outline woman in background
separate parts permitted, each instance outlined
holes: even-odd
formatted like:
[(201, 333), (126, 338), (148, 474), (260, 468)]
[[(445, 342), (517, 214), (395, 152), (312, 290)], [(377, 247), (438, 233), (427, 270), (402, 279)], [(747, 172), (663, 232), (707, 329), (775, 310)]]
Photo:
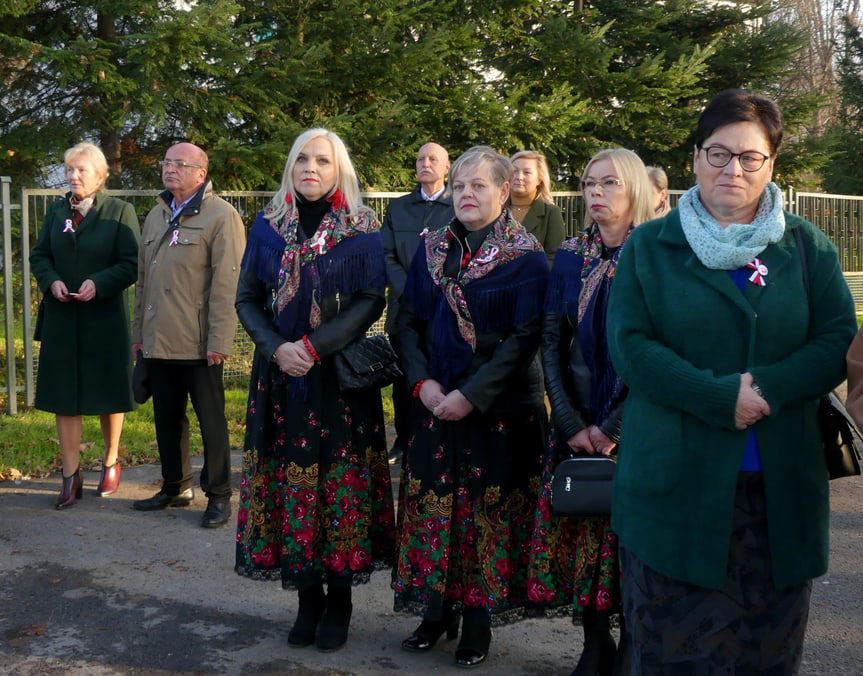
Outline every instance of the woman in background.
[(607, 308), (618, 260), (633, 228), (653, 217), (653, 192), (643, 163), (633, 151), (618, 148), (599, 151), (585, 166), (581, 183), (585, 204), (584, 234), (566, 241), (558, 250), (547, 295), (541, 347), (547, 393), (552, 409), (553, 435), (544, 464), (544, 475), (534, 528), (530, 577), (531, 600), (539, 607), (569, 609), (573, 623), (583, 625), (584, 649), (572, 676), (590, 676), (628, 673), (628, 654), (624, 630), (619, 650), (610, 631), (614, 619), (622, 620), (620, 563), (617, 538), (608, 517), (556, 517), (551, 511), (551, 481), (556, 464), (573, 454), (617, 455), (622, 414), (627, 390), (610, 361), (606, 330)]
[(130, 336), (126, 289), (136, 281), (140, 229), (133, 205), (105, 194), (103, 190), (108, 174), (107, 160), (99, 148), (89, 143), (80, 143), (65, 151), (64, 162), (69, 192), (49, 208), (30, 258), (31, 269), (44, 296), (44, 311), (35, 408), (55, 413), (62, 464), (63, 481), (60, 495), (55, 502), (56, 509), (66, 509), (82, 497), (83, 475), (79, 464), (84, 415), (99, 415), (105, 450), (97, 495), (105, 497), (118, 491), (121, 470), (118, 453), (125, 412), (135, 409), (131, 383)]
[(320, 128), (304, 131), (295, 141), (286, 162), (280, 190), (252, 226), (242, 264), (236, 303), (238, 317), (256, 346), (251, 377), (239, 508), (235, 569), (240, 574), (263, 579), (280, 578), (284, 588), (298, 591), (298, 613), (287, 640), (292, 648), (315, 644), (323, 652), (336, 650), (346, 642), (352, 613), (351, 586), (368, 582), (374, 566), (391, 564), (394, 533), (394, 511), (380, 390), (347, 394), (339, 391), (333, 357), (365, 332), (383, 312), (386, 279), (380, 226), (373, 211), (362, 204), (357, 176), (342, 140), (335, 133)]
[(515, 219), (537, 238), (546, 254), (551, 265), (558, 247), (565, 237), (564, 224), (560, 210), (553, 202), (549, 172), (545, 156), (537, 151), (526, 150), (515, 153), (510, 159), (513, 166), (513, 177), (508, 206)]
[(655, 217), (660, 217), (666, 215), (671, 209), (668, 199), (668, 180), (665, 172), (662, 168), (654, 166), (648, 166), (647, 171), (653, 188), (654, 196), (654, 211)]

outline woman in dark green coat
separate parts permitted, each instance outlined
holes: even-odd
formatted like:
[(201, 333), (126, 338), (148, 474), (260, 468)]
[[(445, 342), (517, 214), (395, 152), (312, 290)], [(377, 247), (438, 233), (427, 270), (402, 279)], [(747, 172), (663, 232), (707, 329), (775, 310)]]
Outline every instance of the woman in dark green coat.
[(64, 158), (69, 193), (49, 207), (30, 260), (32, 270), (45, 299), (35, 408), (55, 413), (63, 467), (63, 487), (55, 508), (65, 509), (81, 498), (83, 479), (79, 464), (83, 415), (99, 415), (106, 451), (97, 495), (105, 496), (116, 492), (121, 474), (117, 456), (125, 412), (134, 408), (131, 386), (130, 336), (125, 290), (137, 279), (137, 255), (140, 230), (133, 206), (102, 192), (107, 175), (107, 162), (99, 147), (83, 142), (66, 151)]
[(632, 646), (632, 674), (798, 674), (813, 578), (827, 572), (829, 522), (828, 479), (816, 413), (818, 399), (844, 380), (846, 351), (856, 331), (854, 303), (839, 266), (836, 249), (817, 227), (784, 211), (782, 193), (771, 178), (782, 135), (782, 114), (773, 101), (752, 91), (730, 90), (717, 95), (702, 113), (696, 130), (693, 167), (697, 182), (667, 216), (636, 227), (619, 259), (608, 307), (608, 342), (614, 367), (629, 388), (624, 410), (611, 525), (620, 538), (623, 568), (623, 606)]

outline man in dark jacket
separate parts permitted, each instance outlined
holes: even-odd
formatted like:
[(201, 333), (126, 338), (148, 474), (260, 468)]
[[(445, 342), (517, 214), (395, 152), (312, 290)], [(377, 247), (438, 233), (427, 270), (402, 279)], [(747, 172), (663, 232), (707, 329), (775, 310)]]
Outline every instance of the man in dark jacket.
[[(382, 228), (387, 269), (388, 301), (385, 329), (391, 338), (396, 330), (396, 319), (410, 264), (420, 243), (422, 232), (445, 227), (454, 216), (450, 189), (444, 184), (450, 165), (448, 152), (437, 143), (428, 142), (419, 149), (416, 162), (417, 185), (412, 192), (393, 201), (388, 205)], [(392, 393), (395, 420), (396, 438), (391, 455), (393, 460), (401, 454), (407, 442), (410, 422), (409, 417), (411, 398), (404, 381), (400, 379), (393, 384)]]
[(156, 434), (162, 468), (163, 483), (160, 491), (151, 498), (132, 503), (135, 510), (147, 511), (190, 505), (193, 499), (191, 466), (188, 445), (187, 401), (190, 397), (200, 425), (205, 459), (199, 481), (209, 501), (201, 522), (205, 528), (224, 526), (231, 514), (230, 449), (224, 406), (223, 370), (225, 360), (231, 353), (237, 322), (234, 304), (245, 237), (243, 223), (235, 208), (214, 193), (207, 175), (208, 158), (204, 151), (189, 142), (170, 147), (161, 163), (165, 191), (159, 195), (144, 224), (139, 255), (132, 340), (133, 356), (142, 350), (151, 384)]

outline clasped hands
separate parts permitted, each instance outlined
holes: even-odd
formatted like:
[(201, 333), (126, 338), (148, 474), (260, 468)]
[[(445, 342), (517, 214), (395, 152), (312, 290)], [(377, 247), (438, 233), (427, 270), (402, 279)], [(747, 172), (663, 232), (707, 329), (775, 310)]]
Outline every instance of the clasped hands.
[(427, 379), (422, 383), (419, 393), (420, 400), (426, 408), (441, 420), (456, 421), (460, 420), (466, 416), (474, 409), (474, 405), (457, 389), (446, 394), (441, 384), (433, 379)]
[(567, 440), (567, 444), (574, 452), (585, 451), (590, 454), (600, 454), (606, 456), (610, 455), (616, 446), (616, 443), (607, 437), (603, 431), (597, 426), (591, 425), (581, 430)]
[(86, 302), (95, 298), (96, 294), (96, 288), (94, 282), (90, 279), (85, 279), (82, 283), (77, 292), (70, 292), (65, 283), (61, 280), (56, 280), (50, 284), (49, 289), (53, 297), (60, 302), (68, 302), (73, 300), (82, 302)]
[(304, 345), (302, 339), (292, 342), (286, 342), (279, 345), (274, 354), (274, 359), (281, 371), (294, 377), (303, 377), (314, 366), (315, 361)]
[(753, 425), (761, 419), (772, 414), (768, 402), (752, 388), (754, 379), (751, 373), (745, 371), (740, 378), (740, 385), (735, 412), (735, 427), (739, 430), (744, 430)]

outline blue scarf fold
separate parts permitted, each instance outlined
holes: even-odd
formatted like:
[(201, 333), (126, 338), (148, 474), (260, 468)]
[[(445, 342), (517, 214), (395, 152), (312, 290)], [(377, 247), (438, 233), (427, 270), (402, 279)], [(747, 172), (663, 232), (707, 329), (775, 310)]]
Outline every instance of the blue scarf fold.
[[(492, 332), (505, 333), (540, 316), (547, 286), (548, 272), (547, 258), (538, 245), (536, 250), (523, 250), (511, 259), (482, 276), (460, 285), (465, 305), (471, 319), (474, 334)], [(474, 350), (462, 334), (456, 313), (452, 310), (441, 286), (433, 280), (429, 272), (427, 257), (428, 247), (420, 246), (410, 268), (404, 293), (420, 319), (434, 323), (433, 345), (429, 346), (430, 375), (448, 390), (469, 367), (473, 358)]]
[(607, 308), (617, 262), (629, 235), (610, 257), (602, 259), (602, 246), (598, 227), (595, 223), (579, 238), (573, 238), (563, 243), (556, 254), (545, 302), (545, 311), (572, 317), (583, 358), (591, 373), (590, 402), (580, 402), (590, 410), (590, 424), (601, 424), (626, 396), (626, 387), (614, 368), (608, 349), (606, 328)]
[[(278, 314), (279, 333), (287, 340), (296, 340), (313, 331), (316, 327), (312, 325), (312, 305), (337, 293), (347, 294), (374, 288), (380, 288), (386, 286), (386, 273), (382, 239), (379, 231), (364, 233), (359, 232), (342, 240), (326, 253), (302, 264), (300, 270), (300, 282), (297, 292)], [(242, 263), (244, 268), (252, 270), (258, 279), (265, 284), (270, 292), (277, 288), (285, 241), (260, 213), (250, 231)]]

